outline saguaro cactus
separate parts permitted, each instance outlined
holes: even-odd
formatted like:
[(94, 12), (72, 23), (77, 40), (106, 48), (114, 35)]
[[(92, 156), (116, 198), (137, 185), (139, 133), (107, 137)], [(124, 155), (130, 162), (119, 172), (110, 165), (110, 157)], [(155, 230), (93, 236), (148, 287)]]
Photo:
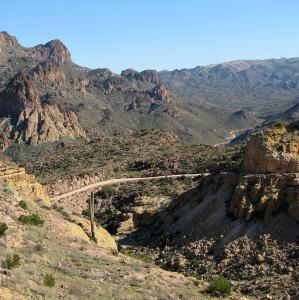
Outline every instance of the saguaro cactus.
[(90, 219), (91, 233), (91, 237), (95, 242), (96, 240), (95, 232), (94, 217), (94, 211), (95, 213), (94, 204), (94, 194), (92, 191), (91, 194), (89, 201), (89, 213)]

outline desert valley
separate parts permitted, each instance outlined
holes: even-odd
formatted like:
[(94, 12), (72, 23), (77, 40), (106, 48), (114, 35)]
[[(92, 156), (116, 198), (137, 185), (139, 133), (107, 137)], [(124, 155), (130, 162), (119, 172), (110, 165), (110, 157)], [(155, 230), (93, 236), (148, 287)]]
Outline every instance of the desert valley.
[[(118, 75), (107, 68), (91, 69), (74, 63), (69, 49), (58, 39), (29, 48), (22, 46), (15, 37), (3, 31), (0, 38), (0, 299), (218, 299), (299, 299), (299, 58), (255, 60), (241, 60), (180, 70), (165, 71), (125, 69)], [(95, 202), (93, 210), (90, 206), (91, 198)]]

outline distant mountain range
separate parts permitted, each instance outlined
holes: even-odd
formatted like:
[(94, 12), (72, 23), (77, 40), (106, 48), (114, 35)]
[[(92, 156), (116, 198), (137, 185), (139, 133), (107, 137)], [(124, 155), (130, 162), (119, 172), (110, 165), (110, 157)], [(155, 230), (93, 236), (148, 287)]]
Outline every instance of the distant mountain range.
[(132, 69), (125, 70), (118, 75), (107, 69), (91, 69), (79, 66), (72, 62), (70, 51), (57, 39), (46, 44), (28, 48), (22, 47), (14, 37), (5, 32), (0, 32), (0, 130), (10, 139), (20, 143), (34, 144), (57, 141), (66, 138), (78, 138), (87, 139), (96, 135), (108, 135), (129, 130), (156, 128), (173, 132), (186, 143), (218, 143), (224, 140), (232, 131), (253, 128), (266, 120), (281, 120), (298, 119), (299, 91), (299, 58), (246, 61), (237, 61), (191, 69), (158, 72), (154, 70), (136, 71)]

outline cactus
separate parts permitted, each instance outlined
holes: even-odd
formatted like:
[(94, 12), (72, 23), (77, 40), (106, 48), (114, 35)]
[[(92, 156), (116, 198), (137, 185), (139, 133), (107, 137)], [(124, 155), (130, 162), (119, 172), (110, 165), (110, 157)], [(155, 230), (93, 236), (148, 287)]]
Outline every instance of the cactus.
[(95, 233), (94, 216), (94, 211), (95, 213), (94, 206), (94, 194), (92, 191), (91, 194), (89, 201), (89, 215), (90, 219), (91, 233), (91, 237), (95, 242), (96, 240)]

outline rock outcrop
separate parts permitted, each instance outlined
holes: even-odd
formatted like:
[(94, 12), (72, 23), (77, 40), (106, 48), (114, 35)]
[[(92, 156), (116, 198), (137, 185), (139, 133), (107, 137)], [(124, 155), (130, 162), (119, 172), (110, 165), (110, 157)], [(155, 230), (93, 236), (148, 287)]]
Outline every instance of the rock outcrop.
[(151, 96), (156, 99), (159, 100), (169, 102), (171, 98), (170, 94), (168, 90), (168, 89), (165, 84), (159, 84), (155, 86), (151, 93)]
[(62, 137), (66, 136), (70, 138), (85, 137), (85, 133), (78, 121), (76, 114), (72, 111), (66, 112), (61, 112), (56, 105), (45, 105), (40, 109), (24, 109), (19, 116), (13, 134), (13, 139), (19, 143), (25, 142), (26, 143), (35, 145), (44, 142), (49, 142), (58, 141)]
[(139, 80), (147, 83), (156, 84), (160, 83), (160, 81), (158, 77), (158, 72), (155, 70), (145, 70), (141, 72), (137, 72), (137, 71), (132, 69), (128, 69), (121, 72), (121, 76), (122, 76), (130, 80)]
[(6, 32), (0, 32), (0, 60), (4, 61), (12, 57), (21, 56), (25, 57), (29, 57), (33, 59), (37, 59), (39, 61), (50, 60), (57, 63), (63, 63), (61, 62), (71, 61), (71, 56), (70, 52), (64, 44), (60, 40), (56, 39), (49, 42), (44, 45), (40, 45), (30, 48), (25, 48), (20, 45), (15, 37), (10, 35)]
[(7, 32), (3, 31), (4, 32), (0, 32), (0, 45), (1, 49), (3, 46), (3, 48), (7, 46), (18, 46), (18, 44), (17, 39), (13, 36), (9, 35)]
[(257, 133), (253, 135), (248, 143), (245, 154), (243, 168), (243, 172), (250, 173), (299, 173), (299, 122), (286, 125), (278, 125), (276, 126)]
[(269, 220), (273, 215), (285, 208), (288, 210), (289, 214), (299, 221), (299, 122), (288, 124), (280, 124), (257, 133), (252, 136), (247, 145), (245, 153), (242, 171), (250, 174), (245, 176), (241, 176), (238, 184), (233, 193), (230, 205), (230, 210), (235, 217), (251, 220), (255, 216), (262, 216), (265, 220)]
[(46, 60), (47, 58), (57, 63), (68, 61), (71, 61), (71, 55), (69, 51), (66, 47), (60, 40), (56, 39), (49, 42), (44, 45), (44, 50), (42, 53), (43, 56)]
[(80, 137), (85, 137), (85, 133), (78, 121), (76, 114), (72, 111), (61, 111), (57, 104), (43, 102), (38, 90), (49, 88), (56, 90), (65, 84), (65, 76), (63, 71), (57, 63), (52, 61), (44, 61), (29, 73), (19, 73), (11, 80), (7, 87), (0, 95), (0, 117), (11, 116), (14, 127), (12, 131), (12, 138), (19, 143), (24, 142), (30, 144), (37, 144), (43, 142), (51, 142), (59, 140), (62, 136), (67, 136), (71, 138)]
[(268, 222), (271, 218), (276, 214), (285, 209), (299, 222), (299, 175), (291, 174), (279, 174), (275, 175), (252, 175), (241, 177), (239, 182), (232, 195), (232, 199), (230, 205), (230, 213), (231, 211), (236, 218), (243, 218), (249, 221), (256, 217), (261, 217)]
[(48, 206), (50, 203), (50, 199), (46, 191), (42, 185), (38, 183), (34, 176), (26, 173), (24, 168), (21, 168), (13, 164), (8, 165), (0, 161), (0, 181), (2, 181), (8, 186), (13, 189), (17, 192), (24, 197), (29, 197), (33, 200), (41, 201)]

